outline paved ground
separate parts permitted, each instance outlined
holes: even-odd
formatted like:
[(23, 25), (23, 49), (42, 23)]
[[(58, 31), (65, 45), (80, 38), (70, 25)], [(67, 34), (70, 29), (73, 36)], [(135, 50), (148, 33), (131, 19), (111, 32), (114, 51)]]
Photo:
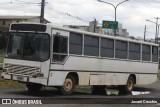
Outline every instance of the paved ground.
[[(57, 91), (52, 88), (43, 89), (43, 90), (37, 93), (31, 93), (27, 91), (24, 89), (10, 89), (4, 90), (0, 89), (0, 98), (37, 98), (35, 99), (44, 98), (48, 98), (47, 101), (51, 103), (52, 99), (54, 104), (40, 105), (31, 105), (34, 107), (43, 107), (41, 106), (48, 107), (55, 107), (53, 106), (60, 107), (74, 107), (72, 106), (81, 107), (118, 107), (116, 106), (123, 107), (134, 107), (138, 105), (136, 104), (117, 104), (113, 105), (114, 103), (121, 102), (122, 102), (129, 99), (140, 98), (142, 99), (147, 98), (153, 99), (154, 98), (159, 98), (160, 100), (160, 81), (157, 82), (146, 86), (140, 86), (136, 88), (135, 89), (133, 94), (138, 94), (139, 95), (132, 95), (132, 94), (128, 95), (122, 95), (124, 94), (117, 95), (111, 94), (113, 95), (102, 94), (104, 95), (97, 95), (84, 93), (80, 93), (76, 92), (72, 94), (74, 95), (69, 96), (65, 96), (59, 95)], [(156, 107), (160, 106), (159, 104), (151, 104), (153, 105), (147, 104), (148, 105), (140, 104), (137, 106), (148, 107)], [(13, 107), (20, 107), (23, 105), (11, 105)], [(9, 105), (0, 105), (0, 107), (8, 107)], [(106, 102), (113, 103), (113, 104), (105, 104)], [(83, 104), (87, 102), (88, 103), (95, 103), (93, 104)], [(27, 107), (32, 107), (29, 105), (24, 105)], [(146, 95), (145, 93), (146, 91)], [(79, 104), (76, 104), (77, 103)]]

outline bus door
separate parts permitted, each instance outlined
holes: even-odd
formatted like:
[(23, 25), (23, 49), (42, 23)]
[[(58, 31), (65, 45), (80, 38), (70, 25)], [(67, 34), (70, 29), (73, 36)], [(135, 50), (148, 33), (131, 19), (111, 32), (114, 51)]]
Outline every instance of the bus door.
[(64, 81), (65, 77), (67, 73), (65, 70), (65, 64), (68, 57), (68, 42), (69, 32), (64, 31), (60, 30), (52, 29), (53, 35), (52, 33), (52, 38), (53, 44), (52, 42), (51, 56), (52, 54), (51, 59), (50, 74), (52, 74), (54, 75), (49, 77), (49, 83), (47, 84), (52, 85), (62, 85)]

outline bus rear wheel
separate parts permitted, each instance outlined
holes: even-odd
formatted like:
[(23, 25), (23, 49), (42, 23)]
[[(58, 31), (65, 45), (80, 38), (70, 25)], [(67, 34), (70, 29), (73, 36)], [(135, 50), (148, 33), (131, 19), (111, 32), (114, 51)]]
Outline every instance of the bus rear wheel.
[(43, 86), (44, 85), (33, 83), (27, 83), (26, 86), (28, 89), (28, 91), (35, 92), (40, 91)]
[(135, 81), (133, 77), (131, 76), (130, 75), (127, 81), (126, 85), (119, 86), (119, 93), (126, 94), (131, 93), (133, 91), (134, 85), (135, 82), (133, 81)]
[(63, 95), (71, 95), (73, 93), (75, 86), (75, 80), (73, 76), (72, 75), (68, 75), (65, 80), (63, 86), (58, 87), (58, 91)]

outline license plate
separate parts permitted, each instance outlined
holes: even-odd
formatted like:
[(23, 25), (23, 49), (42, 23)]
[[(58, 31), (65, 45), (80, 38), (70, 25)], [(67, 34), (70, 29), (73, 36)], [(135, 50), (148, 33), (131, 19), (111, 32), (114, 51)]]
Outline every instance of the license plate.
[(17, 76), (17, 80), (22, 80), (20, 81), (24, 80), (24, 77), (20, 76)]

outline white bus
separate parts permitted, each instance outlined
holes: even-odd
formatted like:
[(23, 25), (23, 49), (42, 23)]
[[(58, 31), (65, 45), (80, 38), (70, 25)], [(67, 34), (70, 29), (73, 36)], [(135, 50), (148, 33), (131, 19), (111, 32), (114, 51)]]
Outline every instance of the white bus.
[(93, 86), (94, 91), (101, 91), (105, 89), (105, 86), (112, 85), (119, 86), (121, 90), (128, 93), (132, 91), (135, 85), (143, 85), (152, 83), (156, 81), (157, 77), (159, 60), (158, 59), (158, 46), (157, 44), (134, 40), (126, 38), (116, 37), (87, 32), (78, 30), (56, 27), (49, 25), (44, 24), (22, 23), (16, 23), (10, 25), (10, 32), (8, 45), (6, 55), (4, 59), (3, 68), (4, 69), (2, 75), (4, 79), (12, 80), (21, 82), (26, 84), (27, 88), (31, 91), (36, 91), (40, 90), (44, 86), (55, 87), (64, 95), (68, 95), (72, 93), (76, 85), (83, 86)]

